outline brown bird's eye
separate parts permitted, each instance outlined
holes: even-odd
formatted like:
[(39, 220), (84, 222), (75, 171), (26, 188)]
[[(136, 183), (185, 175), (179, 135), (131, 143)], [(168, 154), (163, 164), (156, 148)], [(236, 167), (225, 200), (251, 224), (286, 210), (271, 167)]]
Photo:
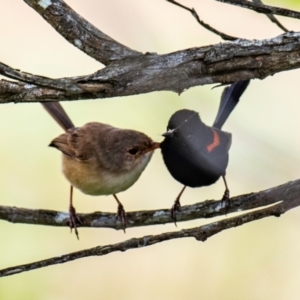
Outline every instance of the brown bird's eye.
[(138, 153), (138, 149), (136, 148), (132, 148), (128, 150), (128, 153), (132, 155), (136, 155)]

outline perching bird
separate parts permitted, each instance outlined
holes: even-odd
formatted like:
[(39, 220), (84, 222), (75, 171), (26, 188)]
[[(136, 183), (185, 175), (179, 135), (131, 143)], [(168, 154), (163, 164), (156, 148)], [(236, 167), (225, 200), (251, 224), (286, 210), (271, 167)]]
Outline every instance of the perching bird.
[(62, 107), (59, 102), (47, 102), (42, 104), (49, 113), (65, 131), (65, 132), (53, 140), (49, 146), (56, 148), (62, 152), (62, 170), (65, 176), (71, 184), (70, 195), (70, 203), (69, 207), (70, 219), (69, 224), (72, 231), (73, 227), (78, 239), (78, 233), (76, 223), (81, 224), (72, 202), (73, 186), (77, 188), (86, 194), (98, 196), (99, 195), (113, 195), (118, 204), (117, 218), (121, 219), (125, 231), (126, 215), (123, 206), (116, 196), (117, 193), (124, 191), (133, 185), (138, 179), (146, 167), (150, 160), (154, 150), (158, 148), (160, 144), (152, 141), (153, 140), (143, 133), (133, 130), (120, 129), (106, 124), (93, 122), (88, 123), (81, 127), (75, 127)]
[(235, 107), (243, 93), (249, 84), (249, 80), (236, 82), (225, 88), (222, 94), (219, 109), (214, 123), (212, 127), (205, 125), (200, 118), (198, 112), (185, 109), (177, 111), (172, 115), (168, 123), (167, 132), (163, 134), (165, 138), (161, 144), (161, 148), (163, 159), (168, 170), (175, 179), (184, 185), (181, 191), (177, 197), (171, 210), (171, 216), (176, 223), (176, 211), (180, 210), (180, 198), (186, 187), (187, 186), (195, 188), (210, 185), (214, 183), (222, 176), (225, 186), (225, 191), (222, 199), (226, 208), (228, 207), (229, 191), (225, 177), (229, 157), (228, 152), (231, 145), (231, 134), (223, 131), (221, 129), (230, 114)]

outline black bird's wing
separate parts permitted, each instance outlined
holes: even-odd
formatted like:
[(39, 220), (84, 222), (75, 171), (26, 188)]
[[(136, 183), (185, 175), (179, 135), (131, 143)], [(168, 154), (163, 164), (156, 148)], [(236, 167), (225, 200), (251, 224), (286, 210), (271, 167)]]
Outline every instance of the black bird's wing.
[(246, 89), (249, 84), (250, 80), (245, 80), (247, 81), (240, 81), (236, 82), (225, 88), (222, 94), (219, 109), (216, 118), (214, 122), (213, 127), (220, 129), (221, 129), (227, 119), (239, 101), (240, 98)]

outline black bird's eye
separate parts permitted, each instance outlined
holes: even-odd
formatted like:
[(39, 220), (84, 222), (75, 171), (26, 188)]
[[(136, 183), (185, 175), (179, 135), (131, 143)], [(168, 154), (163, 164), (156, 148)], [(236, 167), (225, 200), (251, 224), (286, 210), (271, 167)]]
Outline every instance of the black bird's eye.
[(132, 148), (128, 150), (128, 153), (132, 155), (136, 155), (138, 153), (138, 149), (136, 148)]

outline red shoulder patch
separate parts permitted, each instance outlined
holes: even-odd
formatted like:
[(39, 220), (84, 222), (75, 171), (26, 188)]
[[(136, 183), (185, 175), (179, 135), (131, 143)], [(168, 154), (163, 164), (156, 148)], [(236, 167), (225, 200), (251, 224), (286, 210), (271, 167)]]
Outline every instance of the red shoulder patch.
[(220, 138), (217, 132), (213, 129), (211, 129), (213, 133), (213, 142), (207, 146), (207, 151), (210, 152), (215, 148), (219, 146), (220, 144)]

